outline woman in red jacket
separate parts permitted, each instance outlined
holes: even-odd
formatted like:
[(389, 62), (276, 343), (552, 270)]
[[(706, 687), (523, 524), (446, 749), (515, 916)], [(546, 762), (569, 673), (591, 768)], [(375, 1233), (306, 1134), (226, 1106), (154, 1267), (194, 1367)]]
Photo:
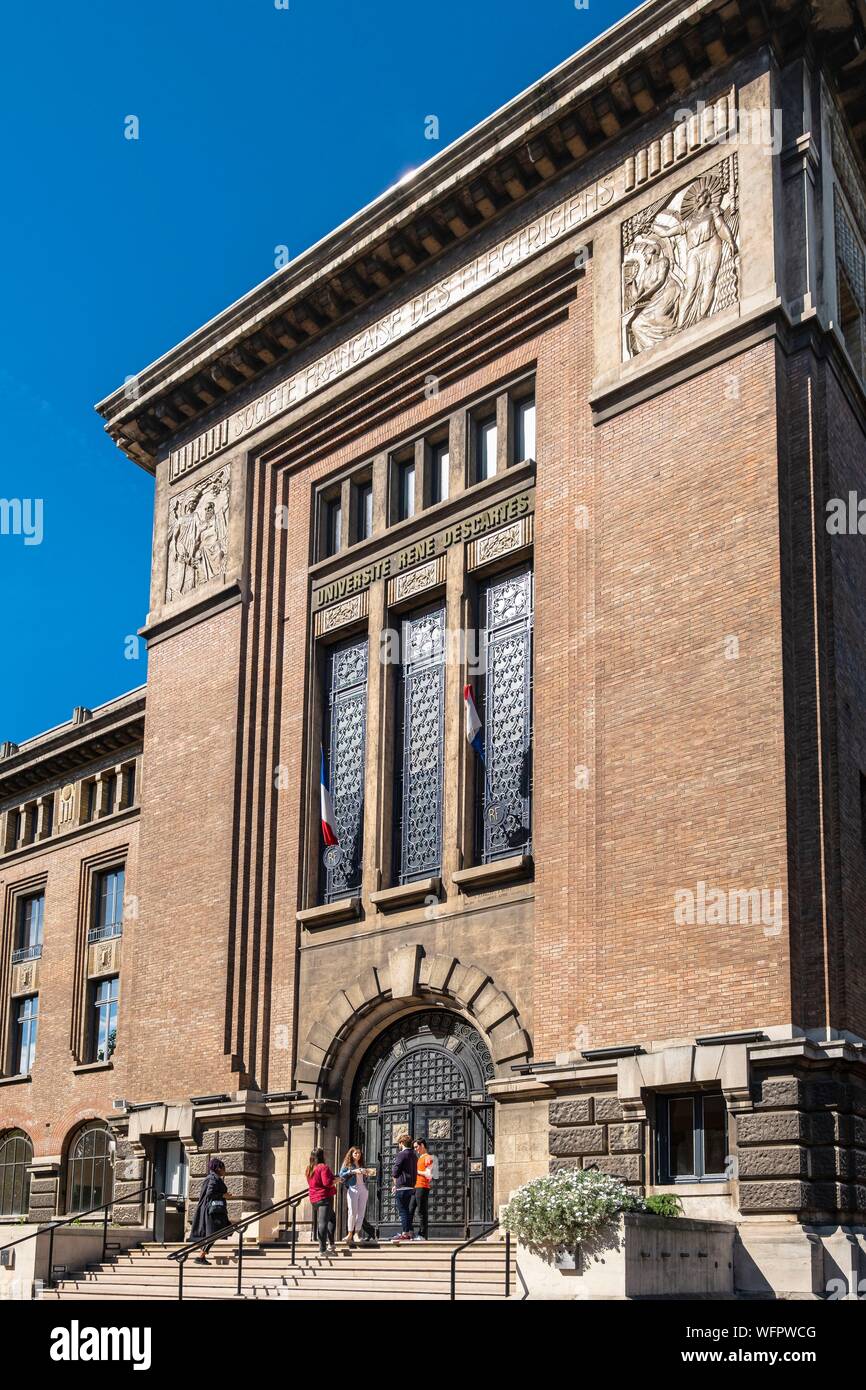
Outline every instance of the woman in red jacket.
[(335, 1178), (332, 1171), (325, 1161), (324, 1151), (320, 1148), (311, 1152), (306, 1172), (309, 1188), (309, 1199), (314, 1210), (320, 1253), (335, 1252), (335, 1240), (336, 1222), (334, 1202), (336, 1191)]

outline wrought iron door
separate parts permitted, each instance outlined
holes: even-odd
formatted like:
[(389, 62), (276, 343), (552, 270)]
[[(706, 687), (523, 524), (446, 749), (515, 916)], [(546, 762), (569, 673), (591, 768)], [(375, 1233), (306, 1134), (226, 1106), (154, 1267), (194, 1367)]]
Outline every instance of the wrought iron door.
[(404, 619), (402, 626), (400, 717), (400, 743), (398, 753), (397, 803), (399, 807), (399, 831), (396, 848), (401, 883), (441, 873), (445, 667), (445, 608), (441, 605)]
[(368, 642), (365, 637), (350, 640), (330, 650), (327, 657), (327, 727), (328, 768), (339, 844), (326, 850), (323, 857), (324, 883), (324, 901), (331, 902), (358, 890), (361, 874), (364, 802)]
[[(481, 683), (484, 730), (484, 767), (478, 769), (481, 857), (484, 863), (529, 850), (531, 841), (532, 650), (533, 614), (533, 572), (528, 567), (490, 579), (482, 586), (479, 598), (483, 627), (485, 677)], [(494, 806), (498, 809), (495, 815), (488, 814)]]
[(356, 1083), (353, 1140), (363, 1146), (368, 1162), (377, 1166), (377, 1179), (370, 1184), (369, 1219), (385, 1237), (400, 1229), (397, 1208), (391, 1189), (391, 1168), (398, 1150), (397, 1139), (401, 1133), (425, 1139), (438, 1162), (439, 1176), (432, 1184), (429, 1211), (430, 1238), (459, 1238), (493, 1219), (492, 1171), (487, 1158), (493, 1152), (492, 1105), (484, 1101), (484, 1084), (494, 1074), (489, 1052), (477, 1032), (463, 1020), (443, 1010), (411, 1015), (382, 1034), (364, 1060)]

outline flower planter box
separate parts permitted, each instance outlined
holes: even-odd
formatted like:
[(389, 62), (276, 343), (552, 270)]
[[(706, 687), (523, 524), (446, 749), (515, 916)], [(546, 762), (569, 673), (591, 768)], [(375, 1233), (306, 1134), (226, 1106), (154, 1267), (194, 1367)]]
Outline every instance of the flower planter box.
[(736, 1228), (733, 1223), (659, 1217), (644, 1213), (625, 1213), (614, 1221), (607, 1232), (581, 1244), (578, 1258), (569, 1265), (552, 1253), (547, 1256), (518, 1244), (517, 1265), (520, 1279), (529, 1299), (554, 1300), (656, 1299), (679, 1296), (730, 1296), (733, 1292), (733, 1253)]

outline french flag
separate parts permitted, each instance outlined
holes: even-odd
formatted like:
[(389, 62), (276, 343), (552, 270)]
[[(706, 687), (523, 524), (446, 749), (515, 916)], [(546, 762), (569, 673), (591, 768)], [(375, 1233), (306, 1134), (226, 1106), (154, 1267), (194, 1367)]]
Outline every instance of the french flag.
[(471, 685), (467, 684), (464, 688), (464, 698), (466, 721), (466, 734), (467, 740), (482, 762), (484, 762), (484, 747), (482, 729), (482, 722), (476, 709)]
[(325, 760), (324, 749), (321, 747), (321, 770), (320, 779), (322, 835), (325, 846), (330, 847), (339, 845), (332, 799), (328, 784)]

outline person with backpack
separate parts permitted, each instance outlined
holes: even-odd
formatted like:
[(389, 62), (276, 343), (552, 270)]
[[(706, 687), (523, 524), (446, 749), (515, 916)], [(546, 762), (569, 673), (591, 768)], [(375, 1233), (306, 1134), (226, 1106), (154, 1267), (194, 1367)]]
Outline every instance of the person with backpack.
[(417, 1218), (419, 1230), (413, 1239), (428, 1241), (429, 1219), (429, 1203), (430, 1191), (436, 1167), (436, 1158), (429, 1153), (425, 1139), (417, 1138), (414, 1143), (414, 1148), (417, 1158), (417, 1163), (413, 1210), (413, 1222)]

